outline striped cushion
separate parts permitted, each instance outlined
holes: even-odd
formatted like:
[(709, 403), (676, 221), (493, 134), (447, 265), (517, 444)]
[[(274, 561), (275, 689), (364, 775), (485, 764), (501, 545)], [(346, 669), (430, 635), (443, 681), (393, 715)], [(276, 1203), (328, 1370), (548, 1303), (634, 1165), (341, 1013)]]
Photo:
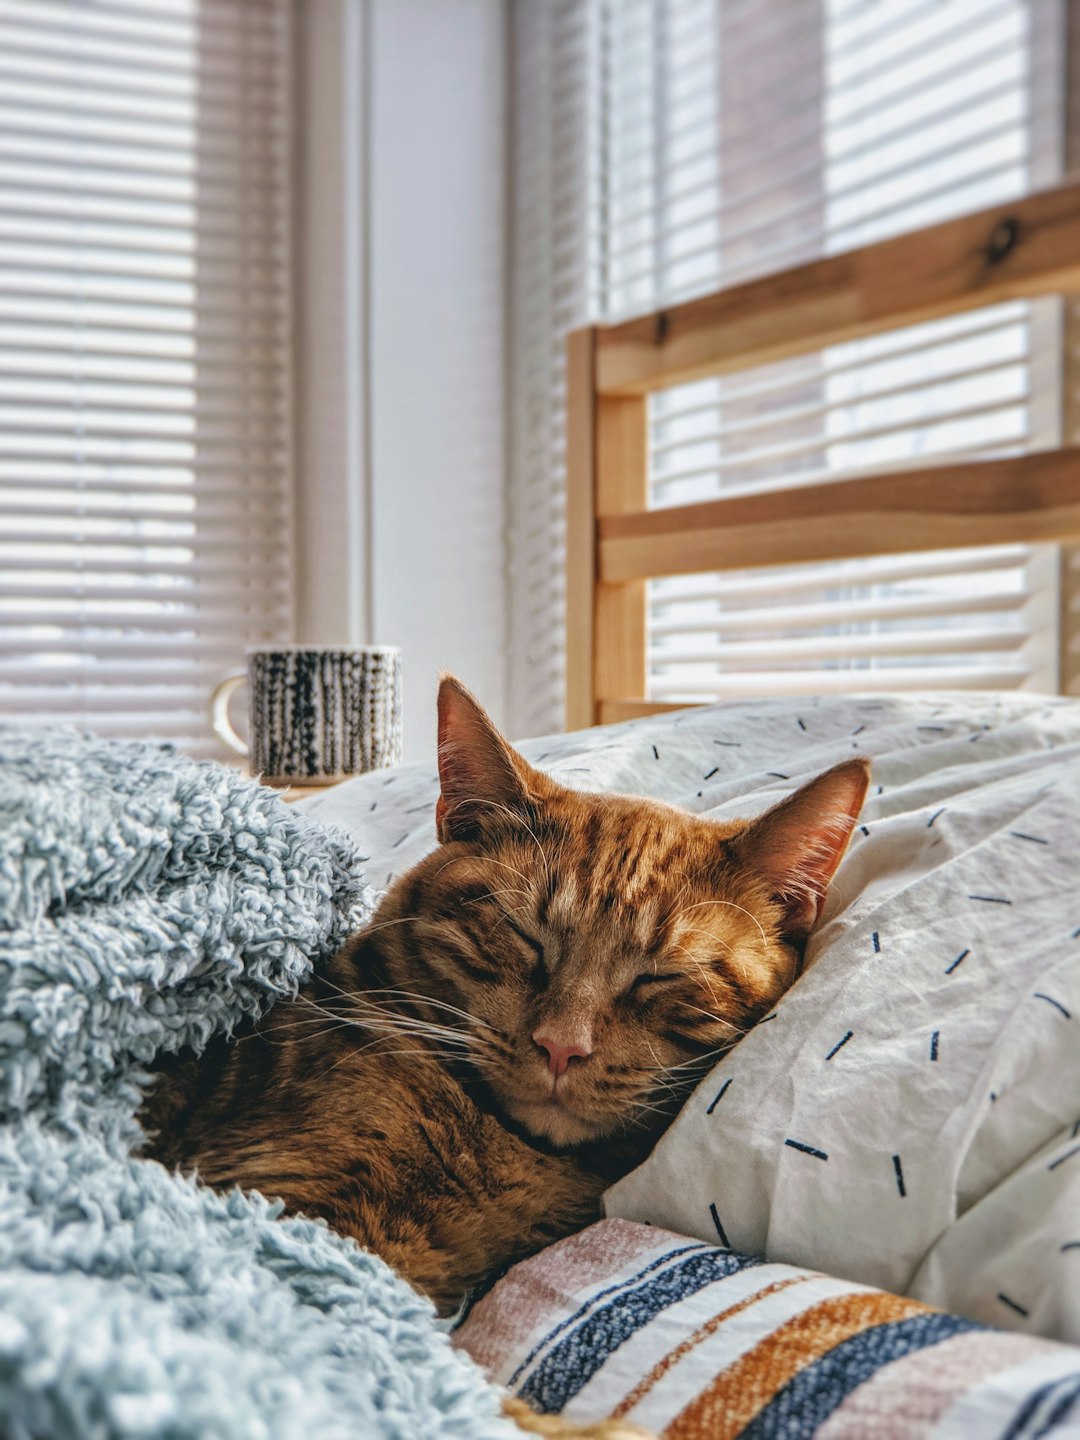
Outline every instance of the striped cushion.
[(670, 1440), (727, 1440), (731, 1437), (911, 1440), (995, 1435), (1020, 1440), (1080, 1434), (1080, 1349), (990, 1328), (875, 1289), (794, 1267), (757, 1260), (644, 1225), (607, 1219), (514, 1267), (471, 1310), (454, 1337), (489, 1373), (544, 1413), (560, 1412), (579, 1423), (622, 1416)]

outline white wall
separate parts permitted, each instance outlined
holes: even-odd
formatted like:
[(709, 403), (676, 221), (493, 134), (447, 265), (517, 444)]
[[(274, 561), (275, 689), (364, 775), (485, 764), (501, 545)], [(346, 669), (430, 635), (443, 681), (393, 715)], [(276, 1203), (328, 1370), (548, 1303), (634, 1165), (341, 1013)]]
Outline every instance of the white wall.
[(433, 754), (435, 682), (442, 667), (460, 674), (501, 724), (505, 710), (506, 670), (504, 529), (505, 133), (505, 12), (501, 0), (374, 0), (371, 29), (369, 248), (372, 583), (372, 638), (404, 649), (406, 759)]
[(369, 642), (371, 627), (370, 573), (367, 558), (370, 528), (368, 390), (365, 360), (367, 341), (367, 68), (371, 14), (367, 0), (297, 0), (294, 31), (298, 48), (297, 80), (294, 232), (297, 238), (296, 351), (295, 539), (297, 640), (310, 644), (354, 646)]
[(506, 712), (505, 433), (506, 219), (505, 188), (506, 0), (296, 0), (302, 46), (298, 141), (300, 346), (298, 480), (298, 638), (307, 643), (383, 643), (403, 647), (405, 684), (405, 759), (434, 756), (436, 679), (440, 668), (457, 672), (502, 724)]

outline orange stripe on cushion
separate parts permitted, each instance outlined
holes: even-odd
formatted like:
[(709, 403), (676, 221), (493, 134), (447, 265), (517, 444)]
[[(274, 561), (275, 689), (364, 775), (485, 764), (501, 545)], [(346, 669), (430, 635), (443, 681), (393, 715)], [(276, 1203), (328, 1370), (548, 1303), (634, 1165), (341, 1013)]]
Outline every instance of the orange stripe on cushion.
[(622, 1418), (647, 1395), (659, 1380), (690, 1351), (710, 1336), (724, 1323), (749, 1307), (778, 1292), (817, 1277), (810, 1274), (802, 1274), (783, 1280), (776, 1281), (712, 1317), (658, 1362), (647, 1375), (620, 1403), (612, 1412), (612, 1419)]
[(929, 1308), (914, 1300), (873, 1292), (844, 1295), (825, 1300), (787, 1322), (717, 1376), (710, 1386), (691, 1401), (663, 1432), (666, 1440), (733, 1440), (797, 1373), (817, 1361), (843, 1341), (873, 1327), (925, 1312)]

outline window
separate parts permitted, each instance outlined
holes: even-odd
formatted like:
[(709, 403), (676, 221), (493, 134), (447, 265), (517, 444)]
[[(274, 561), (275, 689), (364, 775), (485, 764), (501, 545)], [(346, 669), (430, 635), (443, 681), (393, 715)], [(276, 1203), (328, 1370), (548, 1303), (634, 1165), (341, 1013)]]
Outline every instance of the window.
[[(517, 377), (518, 414), (546, 417), (549, 430), (518, 437), (515, 632), (525, 637), (532, 690), (517, 691), (516, 729), (546, 729), (559, 722), (561, 614), (532, 529), (546, 481), (548, 530), (558, 533), (561, 484), (561, 325), (613, 319), (1005, 200), (1055, 179), (1062, 108), (1060, 80), (1044, 62), (1060, 12), (1042, 0), (813, 0), (794, 8), (784, 0), (592, 0), (547, 8), (544, 18), (517, 13), (517, 45), (548, 68), (544, 100), (522, 95), (517, 147), (523, 166), (518, 206), (535, 203), (546, 163), (558, 176), (550, 196), (550, 254), (541, 254), (534, 234), (514, 258), (532, 305), (515, 311), (519, 355), (528, 344), (534, 369)], [(1056, 302), (1010, 305), (841, 346), (774, 366), (663, 392), (651, 405), (650, 503), (661, 506), (955, 458), (1013, 453), (1058, 442), (1060, 319)], [(650, 693), (657, 699), (705, 699), (722, 694), (975, 686), (1055, 688), (1058, 557), (1044, 548), (1017, 546), (952, 555), (673, 578), (650, 585)], [(541, 400), (540, 327), (546, 324), (550, 395)], [(567, 141), (578, 116), (581, 156)], [(559, 67), (559, 50), (580, 58)]]
[(251, 643), (291, 637), (289, 269), (289, 5), (286, 0), (129, 0), (88, 5), (74, 0), (0, 0), (0, 717), (87, 724), (103, 735), (158, 735), (203, 753), (214, 750), (207, 714), (210, 688)]

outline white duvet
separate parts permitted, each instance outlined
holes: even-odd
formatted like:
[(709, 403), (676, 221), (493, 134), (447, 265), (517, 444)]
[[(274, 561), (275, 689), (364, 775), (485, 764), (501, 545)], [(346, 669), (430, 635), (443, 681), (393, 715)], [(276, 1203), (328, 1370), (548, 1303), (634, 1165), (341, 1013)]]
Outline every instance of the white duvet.
[[(724, 819), (757, 813), (820, 770), (857, 751), (874, 759), (870, 798), (809, 949), (809, 969), (776, 1009), (708, 1076), (648, 1161), (607, 1194), (607, 1211), (904, 1293), (994, 1324), (1080, 1341), (1080, 703), (1025, 696), (932, 695), (740, 702), (525, 744), (522, 751), (568, 785), (651, 794)], [(434, 845), (435, 774), (424, 766), (366, 776), (305, 803), (308, 809), (351, 830), (366, 849), (372, 883), (382, 885)]]

